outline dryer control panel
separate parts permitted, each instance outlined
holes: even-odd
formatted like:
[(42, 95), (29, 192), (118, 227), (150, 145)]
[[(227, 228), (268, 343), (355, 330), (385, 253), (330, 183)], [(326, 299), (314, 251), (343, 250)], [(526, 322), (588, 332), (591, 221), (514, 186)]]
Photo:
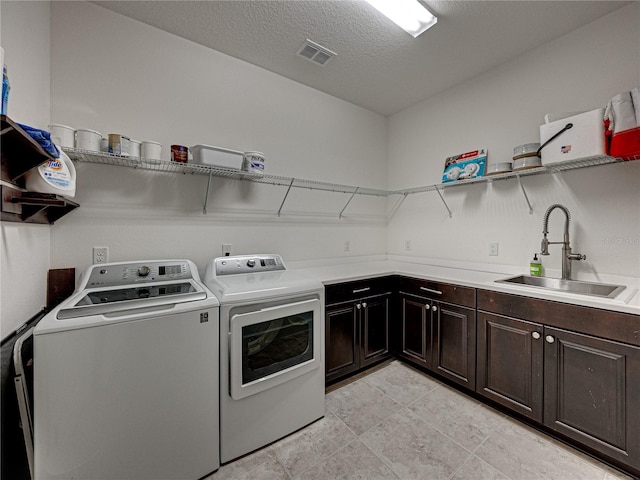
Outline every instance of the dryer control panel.
[(244, 255), (220, 257), (215, 259), (215, 275), (219, 276), (273, 271), (286, 270), (281, 257), (275, 254), (257, 254), (253, 255)]

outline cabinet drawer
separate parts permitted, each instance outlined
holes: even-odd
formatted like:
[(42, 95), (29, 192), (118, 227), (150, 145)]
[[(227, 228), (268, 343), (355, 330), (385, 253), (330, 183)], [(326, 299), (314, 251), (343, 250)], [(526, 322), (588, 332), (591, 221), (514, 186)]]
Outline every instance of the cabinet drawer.
[(476, 292), (474, 288), (428, 280), (403, 277), (400, 280), (400, 284), (399, 288), (400, 292), (445, 302), (464, 306), (472, 308), (476, 308)]
[(369, 279), (330, 285), (325, 286), (325, 301), (326, 305), (334, 304), (342, 302), (366, 298), (372, 296), (394, 291), (393, 277), (388, 276), (386, 277), (380, 277)]
[(640, 346), (640, 316), (636, 315), (581, 306), (486, 290), (478, 290), (478, 310), (514, 317), (572, 331), (596, 336), (633, 345)]

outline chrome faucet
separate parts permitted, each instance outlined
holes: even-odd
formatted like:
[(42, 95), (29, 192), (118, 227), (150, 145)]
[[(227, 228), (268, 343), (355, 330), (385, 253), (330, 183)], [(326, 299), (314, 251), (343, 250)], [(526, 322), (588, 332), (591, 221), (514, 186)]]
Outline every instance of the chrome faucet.
[[(548, 246), (551, 244), (562, 244), (562, 279), (569, 280), (571, 276), (571, 260), (586, 260), (586, 255), (571, 253), (569, 234), (570, 213), (566, 207), (560, 204), (554, 204), (549, 207), (544, 215), (543, 236), (541, 247), (541, 255), (549, 255)], [(565, 216), (564, 233), (564, 238), (562, 242), (551, 242), (547, 239), (548, 231), (548, 223), (551, 212), (557, 208), (564, 212)]]

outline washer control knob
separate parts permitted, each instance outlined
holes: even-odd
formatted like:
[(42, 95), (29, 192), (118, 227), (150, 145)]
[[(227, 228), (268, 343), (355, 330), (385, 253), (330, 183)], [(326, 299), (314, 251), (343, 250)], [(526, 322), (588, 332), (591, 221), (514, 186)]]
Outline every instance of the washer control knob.
[(248, 267), (252, 267), (252, 268), (254, 267), (256, 263), (254, 259), (250, 259), (248, 260), (247, 261), (247, 265)]
[(142, 277), (146, 277), (147, 276), (151, 273), (151, 269), (147, 266), (143, 266), (138, 268), (137, 274)]

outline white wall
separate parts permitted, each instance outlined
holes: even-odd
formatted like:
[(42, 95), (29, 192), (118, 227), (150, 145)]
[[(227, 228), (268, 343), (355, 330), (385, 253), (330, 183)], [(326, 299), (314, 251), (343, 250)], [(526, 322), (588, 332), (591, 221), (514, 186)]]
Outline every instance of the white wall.
[[(8, 114), (13, 120), (39, 128), (46, 128), (50, 121), (50, 2), (23, 2), (1, 1), (0, 6), (1, 27), (0, 42), (5, 51), (5, 58), (11, 85)], [(0, 333), (3, 338), (39, 311), (46, 301), (46, 278), (50, 260), (50, 227), (3, 222), (0, 227)]]
[[(256, 150), (266, 153), (266, 167), (269, 174), (380, 188), (386, 188), (386, 118), (241, 61), (85, 2), (52, 2), (52, 121), (80, 128), (91, 128), (104, 133), (123, 133), (140, 140), (154, 140), (162, 143), (164, 160), (169, 158), (169, 145), (210, 144), (243, 151)], [(202, 213), (207, 177), (186, 176), (78, 163), (77, 200), (82, 206), (52, 228), (52, 266), (84, 268), (91, 263), (91, 246), (109, 246), (111, 261), (152, 258), (183, 257), (194, 259), (202, 271), (208, 259), (220, 255), (222, 242), (233, 244), (233, 253), (278, 252), (287, 260), (382, 254), (386, 251), (385, 199), (358, 197), (349, 205), (344, 219), (337, 218), (349, 195), (292, 190), (280, 218), (275, 215), (287, 189), (214, 178), (207, 216)], [(344, 241), (351, 240), (351, 252), (344, 252)]]
[[(388, 135), (388, 180), (390, 189), (440, 183), (445, 157), (479, 148), (489, 148), (489, 163), (510, 161), (514, 146), (539, 140), (539, 128), (545, 113), (583, 111), (605, 106), (612, 96), (640, 84), (640, 4), (636, 2), (465, 83), (390, 117)], [(454, 215), (450, 218), (436, 191), (408, 197), (391, 221), (388, 230), (388, 253), (393, 254), (526, 267), (534, 251), (539, 251), (544, 211), (553, 203), (566, 204), (572, 215), (571, 240), (574, 251), (587, 254), (588, 262), (573, 262), (576, 275), (603, 274), (640, 275), (640, 161), (597, 167), (558, 174), (523, 178), (522, 182), (533, 205), (534, 215), (529, 215), (527, 205), (516, 180), (446, 189), (443, 194)], [(550, 224), (550, 240), (562, 240), (562, 213), (553, 212)], [(552, 245), (552, 256), (542, 258), (548, 269), (560, 269), (559, 245)], [(490, 242), (499, 242), (499, 256), (488, 256)], [(412, 251), (405, 251), (405, 240), (412, 240)]]
[[(12, 83), (9, 114), (15, 119), (44, 129), (51, 121), (162, 142), (166, 160), (170, 143), (188, 144), (205, 143), (243, 150), (260, 150), (266, 153), (268, 173), (390, 189), (439, 183), (444, 157), (478, 147), (489, 147), (490, 161), (509, 160), (514, 145), (538, 140), (538, 127), (545, 113), (602, 107), (612, 95), (640, 84), (640, 6), (637, 2), (462, 85), (387, 119), (227, 56), (83, 2), (1, 2), (2, 36)], [(293, 190), (279, 219), (275, 214), (285, 193), (283, 188), (214, 179), (207, 216), (201, 214), (206, 178), (78, 163), (78, 209), (51, 227), (1, 224), (1, 328), (3, 337), (44, 305), (46, 269), (73, 266), (80, 271), (91, 263), (91, 246), (110, 246), (111, 259), (190, 257), (203, 269), (208, 259), (219, 254), (221, 243), (233, 243), (235, 253), (279, 251), (288, 261), (388, 253), (526, 267), (531, 253), (539, 249), (544, 209), (558, 201), (568, 206), (574, 217), (571, 231), (574, 250), (587, 254), (590, 260), (576, 266), (577, 273), (614, 273), (639, 277), (640, 200), (638, 194), (640, 161), (523, 179), (535, 211), (531, 217), (515, 181), (449, 189), (444, 194), (454, 214), (450, 220), (436, 192), (410, 196), (385, 227), (385, 200), (356, 196), (342, 221), (336, 218), (349, 196)], [(550, 223), (552, 240), (562, 229), (557, 212)], [(499, 257), (488, 257), (488, 242), (500, 242)], [(560, 264), (556, 251), (547, 264), (553, 267)], [(351, 240), (351, 252), (344, 252), (344, 240)], [(412, 251), (405, 252), (405, 240), (412, 241)]]

